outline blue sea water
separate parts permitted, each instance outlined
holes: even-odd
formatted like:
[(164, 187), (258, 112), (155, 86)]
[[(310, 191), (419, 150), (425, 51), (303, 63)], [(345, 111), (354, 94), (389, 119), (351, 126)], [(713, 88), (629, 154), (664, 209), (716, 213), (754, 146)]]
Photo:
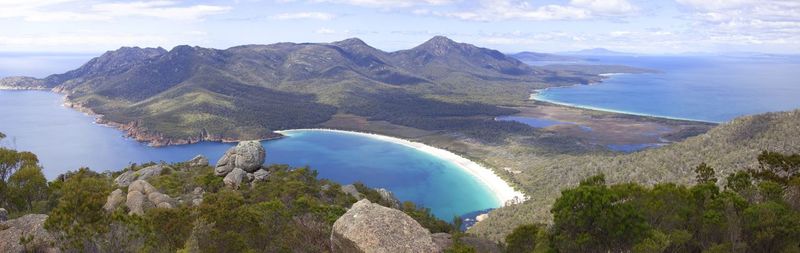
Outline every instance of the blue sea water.
[[(372, 187), (382, 187), (391, 190), (400, 200), (411, 201), (428, 208), (438, 217), (448, 220), (455, 215), (462, 215), (499, 206), (499, 202), (485, 185), (452, 163), (409, 147), (358, 135), (320, 131), (302, 131), (293, 133), (282, 139), (262, 142), (267, 152), (267, 163), (288, 164), (294, 166), (309, 166), (319, 172), (319, 176), (344, 184), (360, 181)], [(122, 169), (132, 163), (155, 161), (175, 162), (188, 160), (198, 154), (207, 155), (213, 164), (233, 143), (204, 142), (195, 144), (154, 148), (124, 137), (121, 131), (93, 123), (92, 117), (62, 106), (62, 95), (43, 91), (0, 91), (0, 131), (9, 136), (0, 142), (1, 146), (34, 152), (38, 155), (47, 177), (51, 179), (64, 172), (85, 166), (97, 171)]]
[(10, 76), (26, 76), (42, 78), (55, 73), (62, 73), (79, 67), (99, 54), (75, 53), (7, 53), (0, 52), (0, 78)]
[(573, 86), (547, 89), (536, 95), (536, 99), (577, 106), (639, 114), (714, 122), (725, 122), (739, 116), (766, 112), (791, 110), (800, 107), (800, 57), (790, 56), (748, 56), (734, 57), (712, 56), (600, 56), (591, 58), (587, 63), (596, 64), (620, 64), (657, 70), (660, 73), (632, 74), (615, 75), (598, 84)]

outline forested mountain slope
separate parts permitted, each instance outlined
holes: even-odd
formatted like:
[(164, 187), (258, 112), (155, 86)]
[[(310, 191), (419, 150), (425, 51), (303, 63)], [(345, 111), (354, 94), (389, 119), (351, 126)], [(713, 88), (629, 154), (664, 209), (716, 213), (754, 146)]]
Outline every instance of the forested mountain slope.
[[(105, 53), (75, 70), (41, 79), (19, 78), (4, 79), (0, 84), (11, 87), (51, 88), (56, 91), (67, 93), (70, 104), (104, 115), (103, 121), (120, 126), (138, 139), (158, 145), (187, 143), (203, 140), (225, 140), (267, 138), (274, 136), (272, 130), (313, 127), (328, 120), (337, 112), (354, 114), (371, 119), (383, 119), (385, 115), (399, 114), (407, 118), (394, 122), (418, 128), (442, 130), (442, 126), (453, 126), (452, 122), (430, 122), (432, 118), (481, 116), (483, 121), (497, 115), (515, 113), (495, 106), (523, 103), (531, 90), (542, 87), (594, 81), (599, 77), (591, 74), (561, 73), (532, 67), (497, 51), (456, 42), (444, 37), (438, 36), (414, 48), (395, 52), (385, 52), (370, 46), (356, 38), (330, 43), (282, 43), (267, 45), (244, 45), (223, 50), (185, 46), (178, 46), (169, 51), (159, 48), (123, 48)], [(419, 105), (437, 105), (420, 109)], [(457, 122), (462, 125), (476, 125), (472, 123)]]

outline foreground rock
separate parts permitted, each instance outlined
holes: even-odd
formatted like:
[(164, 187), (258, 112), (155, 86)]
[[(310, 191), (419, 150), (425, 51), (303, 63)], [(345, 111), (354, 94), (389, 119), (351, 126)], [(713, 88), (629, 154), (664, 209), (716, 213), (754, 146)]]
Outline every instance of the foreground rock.
[(362, 199), (356, 203), (342, 216), (334, 222), (331, 238), (332, 252), (437, 252), (441, 250), (433, 241), (431, 233), (412, 218), (401, 211), (372, 203), (368, 200)]
[[(9, 220), (4, 222), (0, 222), (0, 252), (16, 253), (19, 252), (59, 252), (58, 248), (52, 247), (55, 243), (55, 238), (43, 228), (44, 223), (48, 216), (43, 214), (29, 214), (16, 219)], [(18, 244), (23, 236), (27, 238), (32, 238), (31, 242), (27, 244), (27, 248), (23, 245)]]

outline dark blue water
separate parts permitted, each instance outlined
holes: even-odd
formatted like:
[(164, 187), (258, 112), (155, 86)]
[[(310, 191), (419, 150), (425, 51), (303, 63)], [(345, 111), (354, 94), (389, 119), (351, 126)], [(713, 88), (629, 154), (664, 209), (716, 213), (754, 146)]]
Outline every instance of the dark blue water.
[(791, 110), (800, 107), (800, 58), (787, 56), (761, 57), (701, 57), (673, 56), (663, 57), (647, 56), (635, 57), (625, 56), (609, 57), (592, 57), (591, 62), (598, 64), (622, 64), (659, 70), (659, 73), (616, 75), (599, 84), (574, 86), (548, 89), (536, 95), (536, 99), (583, 107), (622, 112), (714, 122), (724, 122), (739, 116), (766, 112)]
[(514, 121), (526, 124), (533, 127), (539, 128), (543, 128), (556, 125), (574, 124), (570, 122), (564, 122), (555, 120), (539, 118), (532, 117), (512, 116), (501, 116), (495, 118), (495, 120), (502, 121)]
[[(399, 199), (411, 201), (431, 209), (438, 217), (449, 220), (454, 216), (497, 207), (499, 203), (486, 186), (454, 164), (409, 147), (358, 135), (318, 131), (303, 131), (290, 134), (287, 138), (262, 142), (267, 151), (267, 163), (276, 163), (310, 167), (318, 171), (320, 176), (344, 184), (360, 181), (372, 187), (382, 187), (393, 191)], [(0, 91), (0, 131), (8, 136), (0, 145), (33, 152), (38, 155), (47, 177), (51, 179), (64, 172), (86, 166), (98, 171), (121, 169), (131, 163), (142, 163), (150, 161), (178, 162), (188, 160), (198, 154), (207, 155), (213, 164), (232, 144), (228, 143), (206, 142), (196, 144), (155, 148), (123, 137), (121, 131), (92, 123), (92, 117), (61, 106), (62, 100), (60, 95), (42, 91)]]

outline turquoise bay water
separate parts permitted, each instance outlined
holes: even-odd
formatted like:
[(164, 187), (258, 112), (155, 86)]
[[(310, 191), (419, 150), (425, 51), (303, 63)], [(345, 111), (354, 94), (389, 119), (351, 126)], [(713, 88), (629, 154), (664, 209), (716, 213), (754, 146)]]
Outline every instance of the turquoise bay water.
[[(282, 139), (262, 142), (267, 151), (267, 163), (288, 164), (294, 166), (308, 166), (318, 171), (320, 176), (344, 184), (360, 181), (370, 186), (388, 188), (402, 201), (411, 201), (428, 208), (438, 217), (448, 220), (455, 215), (461, 215), (500, 206), (498, 202), (486, 186), (462, 170), (454, 164), (409, 147), (358, 135), (318, 131), (301, 131)], [(207, 155), (213, 164), (233, 143), (204, 142), (196, 144), (155, 148), (123, 137), (123, 133), (115, 129), (92, 123), (94, 118), (60, 105), (63, 101), (61, 95), (42, 91), (0, 91), (0, 131), (8, 136), (0, 145), (33, 152), (38, 155), (47, 177), (51, 179), (64, 172), (86, 166), (98, 171), (122, 169), (132, 163), (155, 161), (175, 162), (188, 160), (198, 154)]]
[(661, 73), (615, 75), (599, 84), (546, 89), (535, 97), (541, 100), (578, 106), (648, 115), (714, 122), (725, 122), (739, 116), (766, 112), (791, 110), (800, 107), (800, 57), (783, 56), (735, 57), (641, 56), (642, 57), (620, 56), (591, 57), (590, 64), (621, 64), (658, 70)]

